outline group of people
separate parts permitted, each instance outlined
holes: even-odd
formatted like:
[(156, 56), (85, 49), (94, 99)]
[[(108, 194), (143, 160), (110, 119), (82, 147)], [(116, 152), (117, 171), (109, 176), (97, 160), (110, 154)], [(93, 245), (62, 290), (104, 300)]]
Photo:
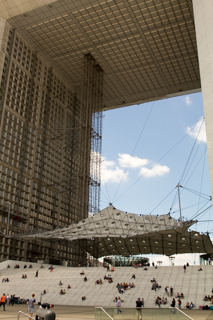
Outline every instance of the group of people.
[[(61, 288), (60, 293), (61, 294), (65, 294), (66, 293), (64, 289), (63, 291)], [(68, 283), (67, 289), (71, 289), (71, 285), (69, 284)], [(59, 286), (62, 286), (63, 284), (61, 280), (59, 282)]]
[(65, 289), (63, 290), (62, 288), (59, 293), (59, 294), (64, 295), (66, 293)]
[(184, 264), (183, 269), (185, 274), (185, 272), (187, 267), (189, 267), (189, 263), (187, 261), (187, 264)]
[(186, 307), (187, 309), (191, 309), (195, 307), (195, 306), (191, 301), (190, 305), (189, 302), (187, 302)]
[[(160, 308), (161, 306), (161, 304), (166, 304), (167, 302), (167, 298), (162, 298), (158, 296), (155, 302)], [(194, 305), (191, 301), (190, 305), (188, 301), (185, 307), (188, 309), (192, 309), (194, 306)], [(176, 304), (176, 302), (175, 298), (173, 298), (170, 306), (173, 308), (175, 308)], [(179, 309), (181, 309), (182, 302), (180, 296), (177, 301)]]
[[(31, 265), (30, 263), (29, 268), (33, 268), (32, 263)], [(27, 268), (27, 267), (26, 263), (23, 268)], [(19, 269), (19, 266), (18, 267)]]
[(133, 282), (131, 283), (118, 283), (116, 287), (117, 287), (120, 294), (123, 294), (125, 290), (128, 290), (135, 287), (134, 283)]
[[(129, 289), (135, 287), (134, 283), (133, 282), (128, 284), (128, 283), (123, 282), (125, 283), (118, 283), (116, 287), (117, 287), (120, 294), (124, 293), (124, 291)], [(168, 302), (166, 297), (161, 298), (159, 295), (154, 302), (160, 307), (163, 303), (164, 305)], [(143, 299), (138, 298), (136, 302), (136, 309), (140, 311), (143, 306), (144, 308), (144, 299), (142, 298)], [(177, 303), (180, 309), (181, 309), (181, 301), (184, 297), (183, 293), (181, 292), (182, 293), (177, 292)], [(158, 284), (156, 280), (157, 279), (153, 277), (153, 279), (149, 281), (152, 283), (152, 290), (156, 290), (156, 288), (162, 288)], [(116, 302), (117, 309), (117, 313), (120, 313), (121, 303), (120, 297), (116, 297), (114, 301)], [(172, 297), (173, 295), (173, 287), (166, 286), (165, 291), (167, 295)], [(187, 302), (186, 307), (188, 309), (192, 309), (195, 305), (191, 302), (192, 303)], [(108, 282), (113, 282), (111, 275), (106, 276), (105, 274), (104, 279), (104, 280), (108, 280)], [(206, 301), (212, 301), (213, 297), (213, 295), (211, 296), (209, 295), (204, 297), (205, 302)], [(176, 303), (175, 298), (173, 298), (171, 303), (171, 307), (175, 307)], [(3, 296), (5, 296), (5, 301), (1, 302), (2, 306), (3, 304), (3, 309), (5, 309), (5, 305), (7, 300), (7, 298), (4, 294)], [(33, 296), (32, 294), (32, 298), (30, 298), (28, 302), (29, 308), (29, 310), (31, 305), (32, 308), (32, 303), (30, 304), (30, 299), (34, 299), (33, 302), (35, 299), (35, 295)], [(95, 281), (95, 284), (102, 284), (102, 280), (100, 279)], [(61, 289), (59, 294), (66, 294), (65, 290)], [(6, 278), (1, 281), (4, 282), (9, 282), (9, 278)], [(135, 274), (132, 274), (132, 279), (136, 279), (136, 278)], [(138, 320), (140, 320), (140, 312), (137, 312), (138, 316)], [(22, 278), (27, 278), (27, 277), (26, 273), (25, 276), (23, 273)], [(61, 281), (60, 280), (59, 285), (59, 287), (63, 285)], [(13, 268), (20, 268), (18, 264)], [(83, 270), (80, 274), (80, 275), (84, 275), (84, 271)], [(84, 300), (87, 298), (83, 295), (82, 300)], [(86, 277), (84, 277), (84, 281), (88, 281)], [(36, 276), (38, 276), (38, 269), (36, 272)], [(72, 288), (70, 287), (72, 286), (68, 285), (68, 289)], [(187, 265), (183, 265), (186, 267), (189, 266), (187, 262)], [(28, 267), (25, 264), (24, 268)], [(47, 290), (43, 290), (46, 291), (42, 294), (45, 294)], [(51, 269), (52, 267), (48, 268)], [(1, 299), (4, 300), (4, 298)], [(29, 268), (31, 267), (30, 265)]]
[(22, 279), (26, 279), (27, 277), (27, 275), (26, 274), (22, 274)]
[(9, 305), (14, 305), (15, 295), (11, 295), (11, 296), (10, 298), (9, 294), (2, 293), (4, 294), (1, 296), (0, 303), (0, 309), (2, 305), (3, 311), (6, 311), (5, 306), (8, 302)]
[[(14, 264), (14, 269), (19, 268), (21, 267), (19, 266), (21, 265), (17, 264), (15, 266)], [(32, 263), (31, 265), (30, 263), (29, 268), (33, 268)], [(27, 268), (27, 267), (26, 263), (23, 268)], [(10, 268), (10, 264), (9, 265), (8, 263), (7, 268)]]
[(173, 294), (173, 288), (171, 285), (170, 287), (168, 286), (165, 287), (165, 294), (166, 292), (167, 296), (171, 296), (172, 298)]
[[(108, 283), (112, 283), (113, 281), (112, 277), (111, 276), (111, 275), (106, 276), (105, 274), (104, 279), (104, 280), (108, 280)], [(95, 281), (95, 286), (97, 284), (102, 285), (103, 283), (101, 279), (99, 279)], [(87, 281), (87, 278), (85, 276), (84, 280), (85, 281)], [(86, 280), (85, 279), (86, 278)]]
[(213, 295), (210, 296), (209, 294), (207, 297), (207, 294), (204, 298), (204, 301), (213, 301)]
[[(138, 264), (134, 263), (133, 262), (132, 267), (136, 268), (141, 267), (145, 266), (141, 263)], [(144, 264), (147, 266), (150, 266), (149, 262), (148, 264)]]
[(97, 284), (102, 285), (102, 280), (100, 279), (95, 281), (95, 286)]
[[(138, 298), (136, 302), (137, 318), (138, 320), (142, 320), (142, 309), (144, 306), (144, 299), (142, 298), (143, 299)], [(116, 302), (117, 312), (117, 314), (122, 313), (121, 306), (121, 300), (119, 296), (117, 297), (112, 301)]]
[(166, 297), (164, 298), (163, 296), (162, 298), (159, 296), (158, 295), (155, 301), (155, 304), (159, 306), (160, 308), (162, 304), (164, 305), (168, 302)]
[(109, 283), (112, 283), (113, 281), (112, 277), (111, 276), (111, 275), (106, 276), (105, 274), (104, 279), (104, 280), (108, 280)]
[(176, 297), (177, 298), (184, 299), (184, 295), (182, 291), (179, 295), (179, 292), (178, 291)]

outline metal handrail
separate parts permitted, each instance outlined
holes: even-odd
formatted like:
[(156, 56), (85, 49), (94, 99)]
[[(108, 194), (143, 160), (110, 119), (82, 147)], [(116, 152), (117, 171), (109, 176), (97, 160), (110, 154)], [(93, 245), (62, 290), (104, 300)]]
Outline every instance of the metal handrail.
[[(175, 309), (182, 313), (183, 314), (187, 317), (192, 320), (195, 320), (189, 316), (181, 310), (179, 308), (175, 307), (173, 308), (169, 307), (169, 309)], [(113, 317), (112, 317), (101, 307), (95, 307), (95, 309), (100, 309), (112, 320), (114, 320)]]
[(101, 309), (111, 320), (115, 320), (101, 307), (95, 307), (97, 309)]
[(189, 316), (180, 309), (176, 307), (174, 309), (178, 310), (180, 312), (190, 319), (193, 320), (195, 320)]
[(19, 317), (20, 313), (26, 316), (30, 319), (35, 320), (35, 319), (31, 317), (27, 314), (21, 311), (19, 311), (18, 314), (17, 320), (19, 320)]

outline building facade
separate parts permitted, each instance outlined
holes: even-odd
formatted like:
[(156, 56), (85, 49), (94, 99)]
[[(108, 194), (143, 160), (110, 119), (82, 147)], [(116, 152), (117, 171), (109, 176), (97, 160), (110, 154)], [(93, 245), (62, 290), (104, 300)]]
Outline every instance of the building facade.
[[(102, 72), (90, 55), (82, 56), (82, 65), (84, 65), (84, 74), (82, 78), (82, 92), (76, 92), (62, 80), (47, 62), (43, 60), (9, 24), (5, 21), (3, 39), (4, 57), (2, 61), (0, 94), (0, 170), (1, 174), (0, 187), (0, 202), (1, 206), (0, 217), (1, 233), (9, 235), (18, 233), (33, 232), (40, 230), (51, 230), (69, 225), (87, 217), (89, 212), (94, 213), (98, 211), (99, 195), (99, 172), (101, 140), (101, 113), (97, 112), (101, 97), (100, 84), (101, 86)], [(78, 246), (70, 244), (66, 241), (22, 241), (1, 237), (0, 261), (9, 259), (34, 261), (41, 260), (52, 263), (61, 263), (65, 259), (69, 265), (86, 264), (86, 251)], [(100, 95), (94, 95), (96, 88), (100, 91)]]

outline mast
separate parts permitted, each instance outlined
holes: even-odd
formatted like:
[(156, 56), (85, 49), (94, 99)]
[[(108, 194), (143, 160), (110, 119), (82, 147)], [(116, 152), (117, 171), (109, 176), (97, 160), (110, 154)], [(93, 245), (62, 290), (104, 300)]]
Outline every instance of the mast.
[(178, 189), (178, 195), (179, 205), (180, 219), (180, 224), (182, 228), (182, 216), (181, 209), (180, 194), (180, 187), (183, 187), (178, 183), (177, 187)]

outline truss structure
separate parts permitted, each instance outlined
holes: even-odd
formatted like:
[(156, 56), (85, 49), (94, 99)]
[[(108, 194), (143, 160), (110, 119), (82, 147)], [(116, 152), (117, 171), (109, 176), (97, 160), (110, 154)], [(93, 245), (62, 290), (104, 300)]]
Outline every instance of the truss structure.
[(85, 156), (90, 154), (90, 162), (86, 161), (84, 165), (84, 170), (87, 174), (88, 166), (90, 166), (89, 169), (90, 173), (88, 183), (87, 181), (86, 186), (89, 185), (89, 206), (87, 212), (94, 214), (100, 210), (100, 194), (101, 172), (101, 159), (102, 137), (102, 100), (103, 92), (102, 94), (103, 84), (103, 71), (91, 54), (85, 54), (84, 57), (84, 72), (83, 81), (82, 100), (84, 104), (85, 114), (85, 125), (88, 129), (83, 132), (84, 145), (85, 151)]
[(192, 220), (184, 222), (171, 218), (170, 214), (158, 216), (129, 214), (125, 213), (111, 206), (109, 206), (95, 215), (81, 221), (66, 228), (58, 229), (51, 232), (39, 233), (32, 235), (23, 235), (24, 238), (37, 239), (64, 239), (71, 241), (77, 242), (96, 258), (109, 255), (120, 255), (125, 256), (154, 253), (155, 254), (163, 254), (169, 256), (173, 254), (186, 253), (213, 253), (213, 246), (208, 234), (203, 234), (193, 231), (187, 229), (197, 222)]

